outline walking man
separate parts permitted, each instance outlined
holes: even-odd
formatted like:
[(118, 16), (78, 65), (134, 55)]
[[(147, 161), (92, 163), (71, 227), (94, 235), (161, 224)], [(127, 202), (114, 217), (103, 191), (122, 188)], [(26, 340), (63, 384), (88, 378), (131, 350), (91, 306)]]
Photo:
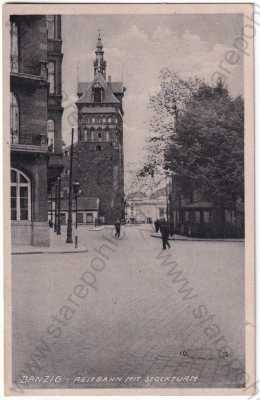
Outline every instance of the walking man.
[(119, 239), (120, 237), (120, 233), (121, 227), (120, 220), (118, 219), (115, 224), (115, 231), (116, 229), (115, 237)]
[(162, 240), (163, 250), (166, 250), (166, 245), (168, 248), (172, 248), (171, 247), (168, 240), (169, 238), (169, 230), (168, 223), (163, 219), (160, 225), (161, 236)]

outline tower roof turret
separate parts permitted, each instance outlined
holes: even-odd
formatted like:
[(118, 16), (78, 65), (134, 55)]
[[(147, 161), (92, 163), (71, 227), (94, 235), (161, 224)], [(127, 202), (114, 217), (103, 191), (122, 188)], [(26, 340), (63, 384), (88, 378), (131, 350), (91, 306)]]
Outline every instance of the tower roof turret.
[(106, 62), (103, 57), (104, 53), (103, 49), (103, 45), (100, 32), (99, 31), (98, 38), (95, 52), (96, 56), (96, 57), (93, 64), (94, 64), (94, 75), (95, 77), (97, 73), (101, 73), (104, 77), (106, 80)]

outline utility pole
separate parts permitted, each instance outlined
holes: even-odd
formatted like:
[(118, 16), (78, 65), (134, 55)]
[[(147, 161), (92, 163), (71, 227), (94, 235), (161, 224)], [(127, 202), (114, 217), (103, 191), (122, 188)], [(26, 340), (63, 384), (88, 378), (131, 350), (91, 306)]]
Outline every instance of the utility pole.
[(69, 184), (69, 193), (68, 210), (68, 214), (67, 233), (67, 238), (66, 243), (73, 243), (72, 232), (72, 210), (73, 190), (72, 184), (73, 160), (73, 152), (74, 132), (74, 128), (72, 128), (71, 139), (70, 158), (70, 165)]

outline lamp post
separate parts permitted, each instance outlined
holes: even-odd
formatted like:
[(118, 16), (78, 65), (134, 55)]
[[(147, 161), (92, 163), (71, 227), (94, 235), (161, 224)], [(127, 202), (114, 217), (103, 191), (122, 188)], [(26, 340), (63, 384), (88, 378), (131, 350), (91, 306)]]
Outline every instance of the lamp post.
[(57, 182), (55, 185), (55, 203), (54, 218), (54, 232), (57, 232), (57, 214), (58, 216), (57, 209), (58, 195), (58, 191)]
[(50, 218), (51, 216), (50, 223), (50, 227), (53, 228), (53, 193), (52, 188), (51, 186), (50, 197)]
[(66, 243), (73, 243), (72, 232), (72, 180), (73, 156), (73, 150), (74, 132), (74, 128), (72, 128), (71, 140), (70, 157), (70, 164), (69, 183), (69, 192), (68, 211), (68, 215), (67, 232), (67, 236)]
[(81, 192), (80, 188), (80, 184), (78, 181), (74, 181), (76, 182), (73, 182), (73, 190), (75, 198), (75, 248), (78, 248), (78, 230), (77, 232), (78, 224), (78, 201), (77, 203), (78, 197), (79, 197)]
[(60, 235), (61, 233), (61, 223), (60, 219), (61, 197), (61, 180), (60, 176), (58, 177), (57, 190), (57, 223), (56, 231), (57, 235)]

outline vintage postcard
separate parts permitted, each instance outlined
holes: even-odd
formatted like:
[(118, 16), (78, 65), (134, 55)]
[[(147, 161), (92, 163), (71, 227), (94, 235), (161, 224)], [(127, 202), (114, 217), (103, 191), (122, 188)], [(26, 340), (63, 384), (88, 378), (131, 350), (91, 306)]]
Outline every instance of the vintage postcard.
[(253, 4), (58, 4), (5, 4), (4, 9), (4, 99), (5, 271), (5, 388), (8, 395), (158, 394), (253, 395), (255, 391), (254, 192), (254, 38), (259, 28)]

